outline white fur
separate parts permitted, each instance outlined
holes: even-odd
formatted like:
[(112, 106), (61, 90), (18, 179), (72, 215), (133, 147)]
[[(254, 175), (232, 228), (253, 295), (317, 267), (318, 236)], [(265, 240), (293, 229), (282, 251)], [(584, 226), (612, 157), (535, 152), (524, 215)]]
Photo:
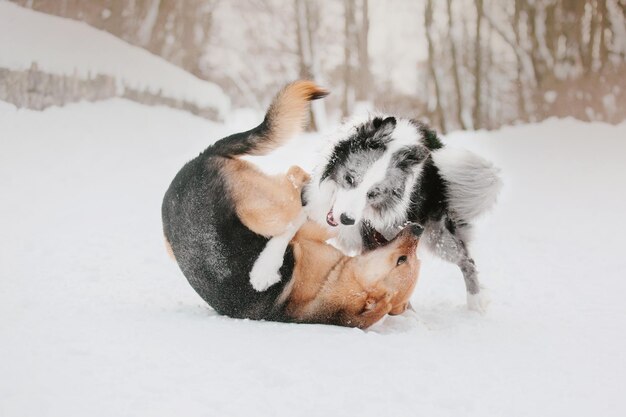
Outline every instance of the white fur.
[(391, 159), (391, 153), (386, 152), (383, 156), (372, 164), (372, 165), (367, 171), (361, 183), (355, 189), (338, 189), (336, 193), (335, 201), (333, 206), (333, 210), (336, 220), (339, 220), (341, 214), (343, 213), (354, 219), (356, 224), (362, 219), (365, 207), (367, 203), (367, 192), (376, 184), (384, 179)]
[[(406, 176), (405, 181), (404, 193), (400, 202), (399, 202), (393, 206), (393, 210), (388, 210), (383, 217), (372, 211), (366, 211), (366, 215), (363, 216), (368, 219), (372, 225), (376, 230), (383, 231), (390, 229), (397, 225), (401, 225), (405, 223), (407, 219), (407, 214), (411, 201), (411, 196), (416, 182), (419, 177), (423, 167), (423, 162), (413, 167), (412, 174)], [(395, 236), (395, 235), (391, 236), (384, 236), (389, 239)]]
[(397, 119), (397, 124), (392, 133), (393, 141), (390, 145), (392, 153), (402, 147), (409, 146), (414, 146), (419, 143), (420, 135), (417, 130), (415, 126), (408, 120), (404, 119)]
[[(392, 133), (392, 140), (388, 145), (385, 154), (372, 165), (357, 188), (348, 190), (338, 189), (334, 181), (327, 178), (320, 183), (322, 172), (326, 164), (322, 163), (317, 166), (313, 173), (311, 184), (307, 195), (308, 203), (305, 209), (309, 218), (327, 227), (326, 216), (331, 208), (338, 223), (342, 212), (355, 219), (355, 226), (362, 218), (367, 218), (377, 230), (386, 230), (394, 224), (403, 224), (406, 220), (406, 213), (410, 204), (412, 190), (422, 168), (420, 163), (414, 170), (412, 175), (407, 176), (406, 181), (404, 195), (401, 203), (396, 205), (393, 213), (389, 213), (383, 218), (366, 208), (367, 198), (367, 193), (371, 187), (384, 179), (393, 154), (398, 150), (407, 146), (414, 146), (419, 143), (420, 135), (415, 126), (405, 119), (399, 119)], [(362, 247), (362, 240), (358, 228), (354, 226), (346, 226), (341, 224), (332, 230), (338, 233), (337, 242), (343, 251), (360, 251)], [(328, 161), (337, 142), (351, 135), (356, 126), (363, 124), (374, 116), (354, 118), (342, 126), (329, 138), (324, 160)], [(378, 117), (385, 118), (384, 114), (377, 114)]]
[[(341, 214), (344, 213), (354, 219), (356, 225), (364, 216), (373, 221), (373, 212), (370, 217), (365, 209), (367, 202), (367, 192), (376, 184), (384, 180), (386, 173), (391, 161), (392, 155), (397, 151), (406, 146), (415, 146), (419, 141), (419, 134), (416, 129), (408, 120), (399, 119), (392, 133), (392, 140), (388, 145), (384, 155), (380, 158), (369, 168), (360, 184), (355, 189), (345, 190), (340, 189), (336, 191), (334, 204), (332, 206), (336, 219), (339, 220)], [(405, 187), (405, 195), (403, 199), (404, 204), (399, 209), (400, 213), (405, 213), (409, 203), (410, 194), (415, 181), (415, 177), (420, 170), (416, 170), (413, 178), (407, 178), (407, 182), (410, 182), (411, 187)], [(384, 219), (386, 223), (394, 222), (397, 219)]]
[(447, 146), (432, 153), (433, 160), (438, 168), (440, 174), (447, 184), (449, 196), (449, 204), (451, 211), (464, 221), (471, 221), (489, 210), (495, 203), (502, 184), (498, 175), (499, 171), (492, 163), (469, 151), (462, 149)]
[(317, 176), (315, 172), (314, 173), (312, 179), (307, 187), (307, 195), (306, 193), (307, 204), (304, 208), (309, 219), (310, 219), (330, 229), (331, 226), (328, 225), (326, 221), (326, 216), (328, 213), (334, 202), (336, 188), (336, 184), (332, 181), (328, 179), (324, 180), (320, 185), (319, 179), (321, 175)]
[(306, 222), (306, 215), (302, 210), (297, 218), (289, 225), (284, 233), (271, 238), (255, 262), (250, 273), (250, 281), (254, 289), (260, 292), (265, 290), (274, 284), (280, 281), (281, 277), (279, 270), (283, 263), (284, 255), (288, 245), (295, 235), (300, 227)]
[(478, 294), (473, 294), (467, 293), (467, 309), (478, 312), (482, 314), (486, 313), (488, 306), (490, 303), (490, 298), (487, 292), (483, 287)]

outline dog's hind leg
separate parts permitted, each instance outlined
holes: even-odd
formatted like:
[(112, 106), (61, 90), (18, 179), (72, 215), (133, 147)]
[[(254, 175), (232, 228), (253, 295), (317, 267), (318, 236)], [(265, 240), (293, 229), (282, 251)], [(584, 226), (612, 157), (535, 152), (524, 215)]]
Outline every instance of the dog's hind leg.
[(268, 237), (279, 236), (285, 233), (289, 233), (288, 227), (302, 212), (301, 189), (309, 179), (309, 175), (298, 166), (292, 166), (286, 174), (271, 176), (266, 175), (249, 162), (234, 159), (223, 162), (223, 166), (235, 205), (235, 209), (240, 220), (248, 228), (258, 234)]
[(469, 309), (481, 312), (485, 312), (488, 304), (488, 299), (481, 287), (479, 282), (477, 269), (474, 261), (470, 255), (467, 247), (466, 240), (461, 236), (468, 232), (468, 226), (464, 225), (460, 226), (456, 224), (446, 216), (442, 220), (434, 222), (427, 222), (424, 235), (426, 246), (437, 255), (443, 259), (456, 264), (460, 269), (464, 277), (467, 293), (467, 304)]

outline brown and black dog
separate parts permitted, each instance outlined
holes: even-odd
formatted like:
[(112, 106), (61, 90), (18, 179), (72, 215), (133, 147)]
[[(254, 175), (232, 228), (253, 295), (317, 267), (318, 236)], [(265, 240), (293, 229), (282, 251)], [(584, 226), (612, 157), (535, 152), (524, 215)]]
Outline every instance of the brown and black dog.
[[(284, 175), (268, 176), (240, 157), (246, 155), (264, 155), (298, 134), (306, 123), (310, 101), (323, 97), (328, 93), (309, 81), (299, 81), (286, 86), (274, 99), (263, 122), (253, 129), (221, 139), (185, 165), (175, 177), (164, 197), (162, 211), (164, 233), (168, 247), (190, 284), (202, 298), (218, 312), (232, 317), (295, 322), (323, 323), (366, 328), (388, 313), (397, 314), (403, 312), (417, 280), (419, 265), (415, 250), (422, 229), (416, 225), (409, 225), (390, 243), (357, 257), (348, 257), (325, 242), (329, 237), (323, 229), (305, 219), (301, 199), (301, 190), (310, 177), (300, 167), (293, 167)], [(277, 269), (271, 270), (272, 261)], [(256, 273), (257, 281), (251, 282)]]

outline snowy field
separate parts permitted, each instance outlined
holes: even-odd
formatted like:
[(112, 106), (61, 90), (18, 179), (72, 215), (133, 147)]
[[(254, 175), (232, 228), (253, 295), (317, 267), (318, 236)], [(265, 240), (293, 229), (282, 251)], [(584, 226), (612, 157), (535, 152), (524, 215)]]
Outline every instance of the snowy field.
[[(179, 167), (213, 141), (254, 124), (238, 118), (220, 126), (178, 111), (115, 100), (97, 103), (82, 103), (38, 112), (19, 110), (0, 102), (0, 302), (0, 416), (294, 416), (626, 416), (626, 262), (624, 241), (626, 127), (558, 120), (492, 132), (452, 134), (447, 142), (473, 149), (494, 160), (503, 170), (506, 186), (498, 208), (479, 225), (473, 251), (492, 302), (485, 316), (465, 310), (465, 288), (459, 270), (423, 254), (424, 264), (413, 301), (417, 315), (388, 318), (367, 331), (318, 325), (299, 325), (237, 320), (218, 316), (196, 295), (164, 251), (159, 210), (163, 193)], [(311, 135), (294, 140), (289, 147), (258, 161), (274, 172), (297, 162), (310, 169), (322, 140)]]

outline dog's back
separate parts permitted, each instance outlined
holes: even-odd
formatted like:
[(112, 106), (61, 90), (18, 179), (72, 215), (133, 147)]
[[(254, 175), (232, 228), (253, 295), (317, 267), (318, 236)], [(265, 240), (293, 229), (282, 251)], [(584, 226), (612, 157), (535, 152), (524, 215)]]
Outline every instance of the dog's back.
[[(249, 274), (257, 257), (269, 240), (247, 228), (237, 215), (235, 202), (232, 196), (233, 183), (224, 167), (237, 156), (264, 154), (279, 146), (300, 130), (308, 110), (308, 101), (322, 97), (324, 92), (310, 82), (297, 82), (285, 88), (274, 100), (263, 122), (249, 131), (235, 134), (220, 140), (189, 162), (179, 171), (165, 194), (162, 206), (162, 215), (164, 234), (182, 271), (195, 291), (219, 313), (235, 317), (260, 318), (271, 318), (273, 305), (281, 292), (286, 280), (259, 293), (250, 286)], [(294, 264), (292, 252), (288, 248), (281, 273), (282, 277), (290, 277)]]

